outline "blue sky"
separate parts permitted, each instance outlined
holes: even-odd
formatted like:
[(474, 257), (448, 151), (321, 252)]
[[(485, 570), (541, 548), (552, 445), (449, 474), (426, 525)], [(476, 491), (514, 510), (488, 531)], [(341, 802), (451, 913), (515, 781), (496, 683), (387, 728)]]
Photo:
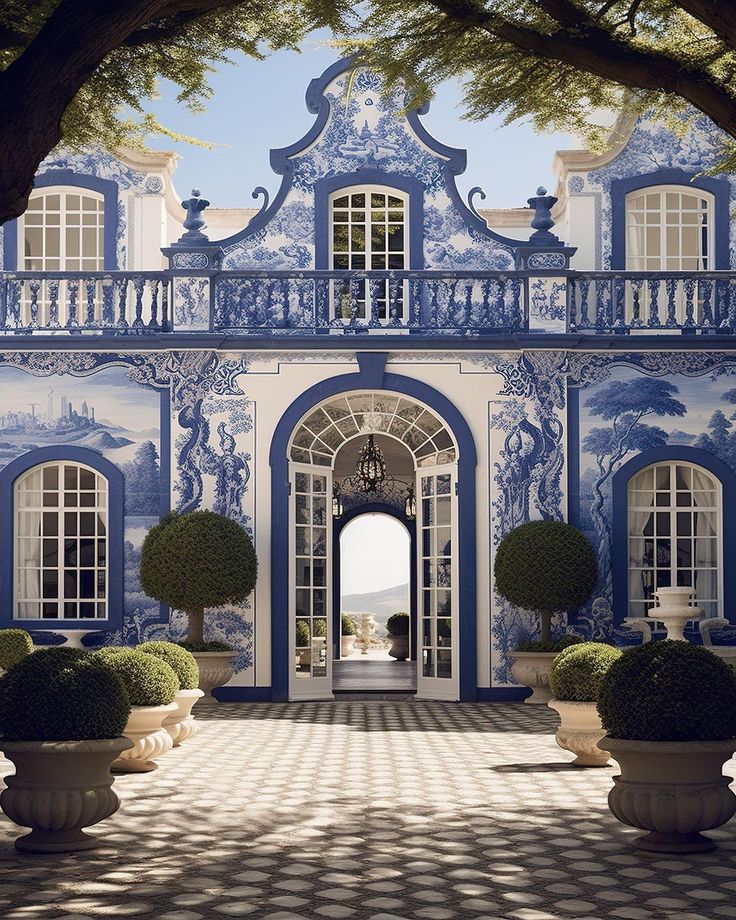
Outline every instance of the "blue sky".
[[(176, 102), (174, 87), (162, 85), (160, 99), (151, 107), (161, 123), (173, 130), (218, 144), (212, 151), (158, 137), (149, 142), (158, 149), (175, 149), (182, 157), (175, 175), (176, 190), (185, 198), (195, 184), (215, 206), (257, 207), (250, 194), (256, 185), (265, 185), (273, 195), (279, 183), (269, 167), (269, 149), (289, 145), (307, 131), (315, 117), (306, 111), (303, 97), (308, 83), (339, 57), (336, 50), (313, 38), (304, 44), (302, 53), (279, 51), (263, 62), (239, 56), (233, 66), (220, 65), (211, 82), (215, 93), (204, 114), (193, 115)], [(498, 118), (475, 124), (461, 119), (459, 84), (443, 85), (423, 123), (441, 141), (468, 150), (468, 170), (457, 182), (463, 195), (476, 184), (484, 188), (488, 197), (480, 206), (522, 207), (540, 184), (553, 186), (551, 166), (554, 150), (571, 145), (566, 135), (537, 135), (526, 123), (504, 128)]]

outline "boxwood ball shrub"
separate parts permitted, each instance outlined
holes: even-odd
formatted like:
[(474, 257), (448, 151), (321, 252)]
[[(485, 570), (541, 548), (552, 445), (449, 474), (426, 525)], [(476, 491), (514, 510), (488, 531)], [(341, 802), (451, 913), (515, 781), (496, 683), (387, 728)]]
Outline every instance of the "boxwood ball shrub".
[(243, 604), (254, 588), (257, 578), (257, 559), (251, 538), (237, 522), (210, 511), (196, 511), (185, 514), (170, 513), (146, 535), (141, 551), (140, 574), (143, 591), (151, 597), (188, 614), (188, 641), (203, 642), (204, 609)]
[(79, 649), (57, 647), (39, 650), (18, 663), (0, 679), (0, 738), (16, 741), (77, 741), (115, 738), (123, 734), (130, 710), (130, 701), (122, 680), (93, 656)]
[(135, 649), (122, 649), (115, 654), (106, 650), (94, 653), (92, 657), (97, 660), (106, 668), (121, 679), (127, 691), (131, 706), (152, 706), (165, 705), (172, 702), (179, 687), (179, 682), (173, 668), (160, 658)]
[(555, 697), (560, 700), (586, 702), (596, 702), (602, 680), (613, 662), (622, 656), (622, 651), (608, 644), (592, 642), (583, 642), (572, 645), (561, 651), (555, 660), (550, 675), (550, 687)]
[(389, 635), (394, 636), (407, 636), (409, 633), (409, 615), (404, 612), (400, 612), (389, 617), (386, 628)]
[(559, 521), (544, 520), (525, 523), (508, 533), (498, 546), (494, 563), (495, 586), (497, 593), (517, 607), (538, 612), (541, 620), (541, 642), (550, 642), (551, 618), (555, 612), (571, 612), (581, 606), (590, 596), (598, 577), (596, 556), (592, 546), (582, 533), (570, 525)]
[(5, 672), (9, 670), (33, 651), (33, 642), (29, 633), (21, 629), (9, 628), (0, 630), (0, 670)]
[(190, 641), (185, 640), (175, 643), (175, 644), (191, 653), (220, 652), (227, 652), (234, 651), (232, 646), (220, 641), (215, 640), (207, 641)]
[(626, 650), (618, 660), (613, 662), (602, 681), (598, 699), (598, 711), (607, 734), (618, 739), (649, 741), (694, 741), (725, 740), (736, 738), (736, 675), (724, 661), (706, 649), (680, 640), (653, 641)]
[(179, 689), (184, 690), (198, 689), (199, 680), (199, 669), (195, 658), (191, 653), (175, 643), (164, 641), (148, 641), (136, 647), (139, 651), (156, 656), (167, 663), (173, 670), (177, 677), (179, 684)]
[(346, 636), (352, 636), (356, 635), (356, 625), (355, 620), (353, 617), (346, 614), (341, 614), (341, 635)]

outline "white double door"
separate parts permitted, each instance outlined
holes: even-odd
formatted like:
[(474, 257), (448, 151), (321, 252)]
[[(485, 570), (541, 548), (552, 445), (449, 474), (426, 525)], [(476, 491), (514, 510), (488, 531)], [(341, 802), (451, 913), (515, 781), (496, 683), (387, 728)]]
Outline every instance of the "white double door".
[[(291, 464), (290, 537), (291, 577), (289, 632), (290, 677), (289, 694), (292, 700), (332, 699), (333, 602), (332, 593), (332, 518), (331, 511), (332, 471), (321, 467)], [(417, 642), (417, 698), (455, 700), (459, 698), (459, 665), (457, 589), (457, 503), (455, 493), (455, 470), (453, 466), (420, 469), (417, 474)]]

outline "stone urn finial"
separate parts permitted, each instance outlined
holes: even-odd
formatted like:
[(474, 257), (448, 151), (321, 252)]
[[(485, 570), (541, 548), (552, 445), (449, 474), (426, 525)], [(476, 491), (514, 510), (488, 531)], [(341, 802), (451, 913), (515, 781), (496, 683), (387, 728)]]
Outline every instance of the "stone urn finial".
[(179, 243), (198, 243), (209, 242), (209, 238), (202, 232), (207, 226), (202, 216), (205, 209), (210, 205), (209, 201), (200, 197), (201, 191), (197, 188), (193, 188), (191, 198), (181, 202), (182, 206), (186, 211), (186, 216), (183, 223), (185, 230), (184, 234), (179, 238)]
[(557, 197), (547, 194), (547, 189), (539, 185), (536, 195), (527, 200), (528, 206), (534, 210), (534, 215), (531, 222), (531, 226), (535, 231), (530, 237), (529, 242), (535, 245), (560, 245), (559, 238), (550, 232), (555, 223), (551, 214), (551, 209), (557, 201)]

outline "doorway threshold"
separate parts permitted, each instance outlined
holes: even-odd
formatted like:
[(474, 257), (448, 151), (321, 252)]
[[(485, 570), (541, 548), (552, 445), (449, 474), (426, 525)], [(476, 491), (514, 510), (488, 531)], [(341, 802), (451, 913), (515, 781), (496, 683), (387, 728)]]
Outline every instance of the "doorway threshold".
[(348, 690), (344, 691), (334, 690), (333, 695), (335, 701), (371, 701), (375, 702), (390, 701), (413, 701), (415, 698), (415, 692), (387, 691), (382, 690), (360, 691), (352, 691)]
[(392, 659), (380, 660), (363, 660), (356, 659), (345, 659), (333, 662), (333, 675), (332, 688), (334, 694), (351, 693), (366, 693), (370, 695), (377, 693), (395, 693), (411, 695), (416, 692), (416, 662), (408, 661), (397, 661)]

